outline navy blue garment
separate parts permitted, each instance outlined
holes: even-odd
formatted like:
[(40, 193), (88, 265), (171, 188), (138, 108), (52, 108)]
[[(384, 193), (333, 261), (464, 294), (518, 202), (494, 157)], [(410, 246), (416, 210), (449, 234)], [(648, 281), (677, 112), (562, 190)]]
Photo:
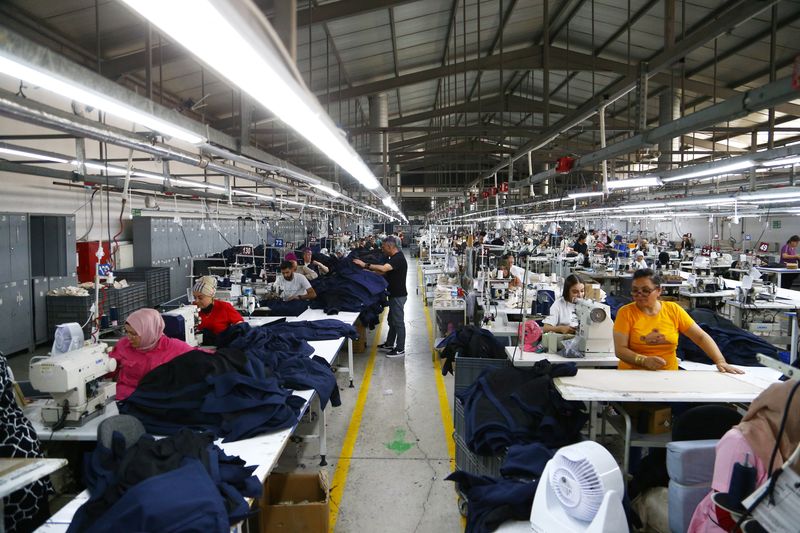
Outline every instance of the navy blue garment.
[(224, 531), (251, 514), (245, 498), (261, 496), (260, 481), (252, 474), (256, 466), (247, 466), (240, 458), (227, 455), (213, 443), (213, 435), (206, 433), (195, 433), (184, 428), (174, 436), (157, 440), (146, 434), (126, 449), (123, 437), (118, 432), (113, 435), (111, 450), (99, 444), (93, 452), (86, 455), (84, 480), (90, 493), (90, 499), (78, 509), (68, 531), (116, 532), (121, 531)]
[(445, 360), (442, 366), (442, 376), (453, 372), (453, 366), (456, 356), (465, 357), (506, 359), (505, 346), (488, 330), (473, 326), (461, 326), (441, 341), (437, 347), (442, 348), (441, 357)]
[(548, 448), (540, 443), (533, 443), (531, 444), (517, 444), (509, 447), (505, 458), (500, 470), (501, 474), (505, 477), (513, 477), (534, 478), (540, 476), (549, 460), (554, 456), (555, 451)]
[(317, 298), (311, 301), (311, 308), (326, 310), (335, 309), (339, 311), (359, 312), (361, 321), (365, 326), (374, 327), (379, 321), (379, 316), (388, 303), (387, 281), (382, 277), (366, 271), (353, 264), (352, 257), (340, 259), (337, 264), (336, 272), (310, 281), (312, 286), (317, 294)]
[(484, 371), (470, 387), (456, 395), (464, 404), (465, 418), (465, 441), (470, 450), (480, 455), (496, 455), (512, 445), (539, 442), (549, 448), (556, 448), (576, 442), (581, 439), (580, 430), (588, 418), (582, 402), (565, 401), (553, 386), (552, 379), (556, 377), (576, 375), (578, 368), (572, 363), (554, 365), (546, 361), (542, 361), (529, 368), (508, 368)]
[(351, 325), (336, 319), (324, 319), (312, 321), (300, 321), (286, 322), (275, 324), (267, 324), (262, 327), (268, 328), (271, 333), (280, 335), (289, 334), (301, 339), (309, 341), (316, 340), (331, 340), (346, 337), (352, 339), (359, 338), (356, 329)]
[(337, 320), (323, 320), (312, 322), (301, 321), (266, 325), (254, 328), (243, 322), (228, 329), (219, 345), (240, 350), (253, 359), (261, 362), (263, 376), (274, 376), (282, 387), (300, 390), (314, 389), (318, 395), (323, 409), (329, 399), (334, 407), (340, 405), (339, 391), (331, 368), (324, 359), (317, 357), (308, 357), (315, 351), (304, 338), (309, 338), (313, 340), (335, 339), (345, 336), (356, 336), (355, 328)]
[[(704, 331), (710, 335), (724, 355), (728, 363), (743, 366), (761, 366), (755, 356), (759, 353), (778, 359), (778, 351), (776, 347), (750, 332), (737, 327), (729, 320), (709, 310), (696, 309), (689, 312), (692, 317)], [(692, 341), (687, 336), (680, 334), (676, 354), (684, 360), (708, 364), (712, 363), (706, 354)]]
[(533, 501), (539, 480), (523, 481), (511, 479), (501, 479), (484, 476), (477, 476), (461, 471), (456, 471), (444, 479), (457, 483), (460, 491), (466, 496), (468, 507), (466, 528), (464, 533), (486, 533), (494, 531), (505, 522), (510, 520), (528, 521), (530, 517)]
[(266, 316), (281, 316), (294, 317), (298, 316), (304, 312), (309, 308), (309, 301), (305, 300), (294, 300), (285, 302), (277, 299), (273, 299), (269, 300), (260, 300), (260, 306), (269, 308), (269, 312)]
[(296, 425), (300, 410), (305, 403), (304, 399), (292, 395), (292, 391), (282, 388), (275, 376), (268, 374), (260, 360), (236, 350), (222, 348), (214, 354), (198, 351), (188, 352), (156, 368), (145, 376), (131, 395), (119, 405), (120, 413), (136, 416), (150, 433), (170, 436), (185, 427), (209, 431), (230, 441), (291, 427)]

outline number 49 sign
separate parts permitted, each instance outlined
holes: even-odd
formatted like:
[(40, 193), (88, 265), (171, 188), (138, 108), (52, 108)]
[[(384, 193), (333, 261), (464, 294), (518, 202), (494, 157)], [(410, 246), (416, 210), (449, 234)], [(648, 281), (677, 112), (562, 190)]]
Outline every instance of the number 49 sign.
[(758, 248), (759, 251), (763, 253), (764, 253), (768, 252), (769, 248), (769, 243), (765, 242), (760, 242)]

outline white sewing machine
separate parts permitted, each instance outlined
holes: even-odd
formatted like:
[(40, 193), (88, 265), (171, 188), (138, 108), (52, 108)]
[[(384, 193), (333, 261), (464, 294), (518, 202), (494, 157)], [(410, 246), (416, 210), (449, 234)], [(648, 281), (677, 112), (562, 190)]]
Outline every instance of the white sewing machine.
[(578, 343), (577, 347), (579, 351), (585, 354), (600, 353), (614, 353), (613, 324), (609, 306), (589, 299), (578, 299), (576, 303), (576, 312), (579, 323), (577, 334)]
[(197, 322), (198, 312), (197, 306), (193, 305), (187, 305), (179, 308), (162, 313), (162, 316), (169, 316), (182, 317), (185, 329), (184, 334), (184, 341), (191, 346), (197, 346), (198, 344), (195, 333), (195, 326)]
[(108, 356), (106, 343), (101, 343), (82, 347), (76, 350), (47, 357), (32, 358), (28, 372), (31, 383), (37, 390), (51, 394), (53, 399), (48, 401), (42, 409), (42, 420), (46, 426), (64, 425), (71, 426), (80, 426), (89, 420), (104, 412), (106, 404), (116, 396), (116, 383), (109, 381), (101, 381), (104, 376), (116, 369), (116, 361)]

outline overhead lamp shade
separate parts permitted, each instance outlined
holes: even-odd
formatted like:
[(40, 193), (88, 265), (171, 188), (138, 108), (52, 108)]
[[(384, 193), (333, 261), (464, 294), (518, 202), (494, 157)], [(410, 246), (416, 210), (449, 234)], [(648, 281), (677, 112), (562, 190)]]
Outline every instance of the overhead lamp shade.
[(567, 196), (572, 199), (578, 199), (590, 197), (600, 196), (604, 195), (602, 191), (576, 191), (567, 193)]
[(616, 180), (607, 182), (608, 189), (620, 189), (644, 187), (656, 187), (664, 185), (658, 176), (647, 176), (639, 178), (633, 178), (622, 180)]

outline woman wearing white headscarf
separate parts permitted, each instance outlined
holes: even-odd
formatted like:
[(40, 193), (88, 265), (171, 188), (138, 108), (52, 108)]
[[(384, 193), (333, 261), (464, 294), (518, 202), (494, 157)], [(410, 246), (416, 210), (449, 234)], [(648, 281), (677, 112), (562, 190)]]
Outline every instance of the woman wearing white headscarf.
[[(194, 305), (198, 305), (200, 319), (199, 330), (210, 333), (214, 338), (230, 326), (245, 321), (229, 302), (215, 299), (217, 284), (216, 278), (212, 276), (203, 276), (197, 280), (193, 287)], [(204, 344), (208, 343), (204, 337)]]

